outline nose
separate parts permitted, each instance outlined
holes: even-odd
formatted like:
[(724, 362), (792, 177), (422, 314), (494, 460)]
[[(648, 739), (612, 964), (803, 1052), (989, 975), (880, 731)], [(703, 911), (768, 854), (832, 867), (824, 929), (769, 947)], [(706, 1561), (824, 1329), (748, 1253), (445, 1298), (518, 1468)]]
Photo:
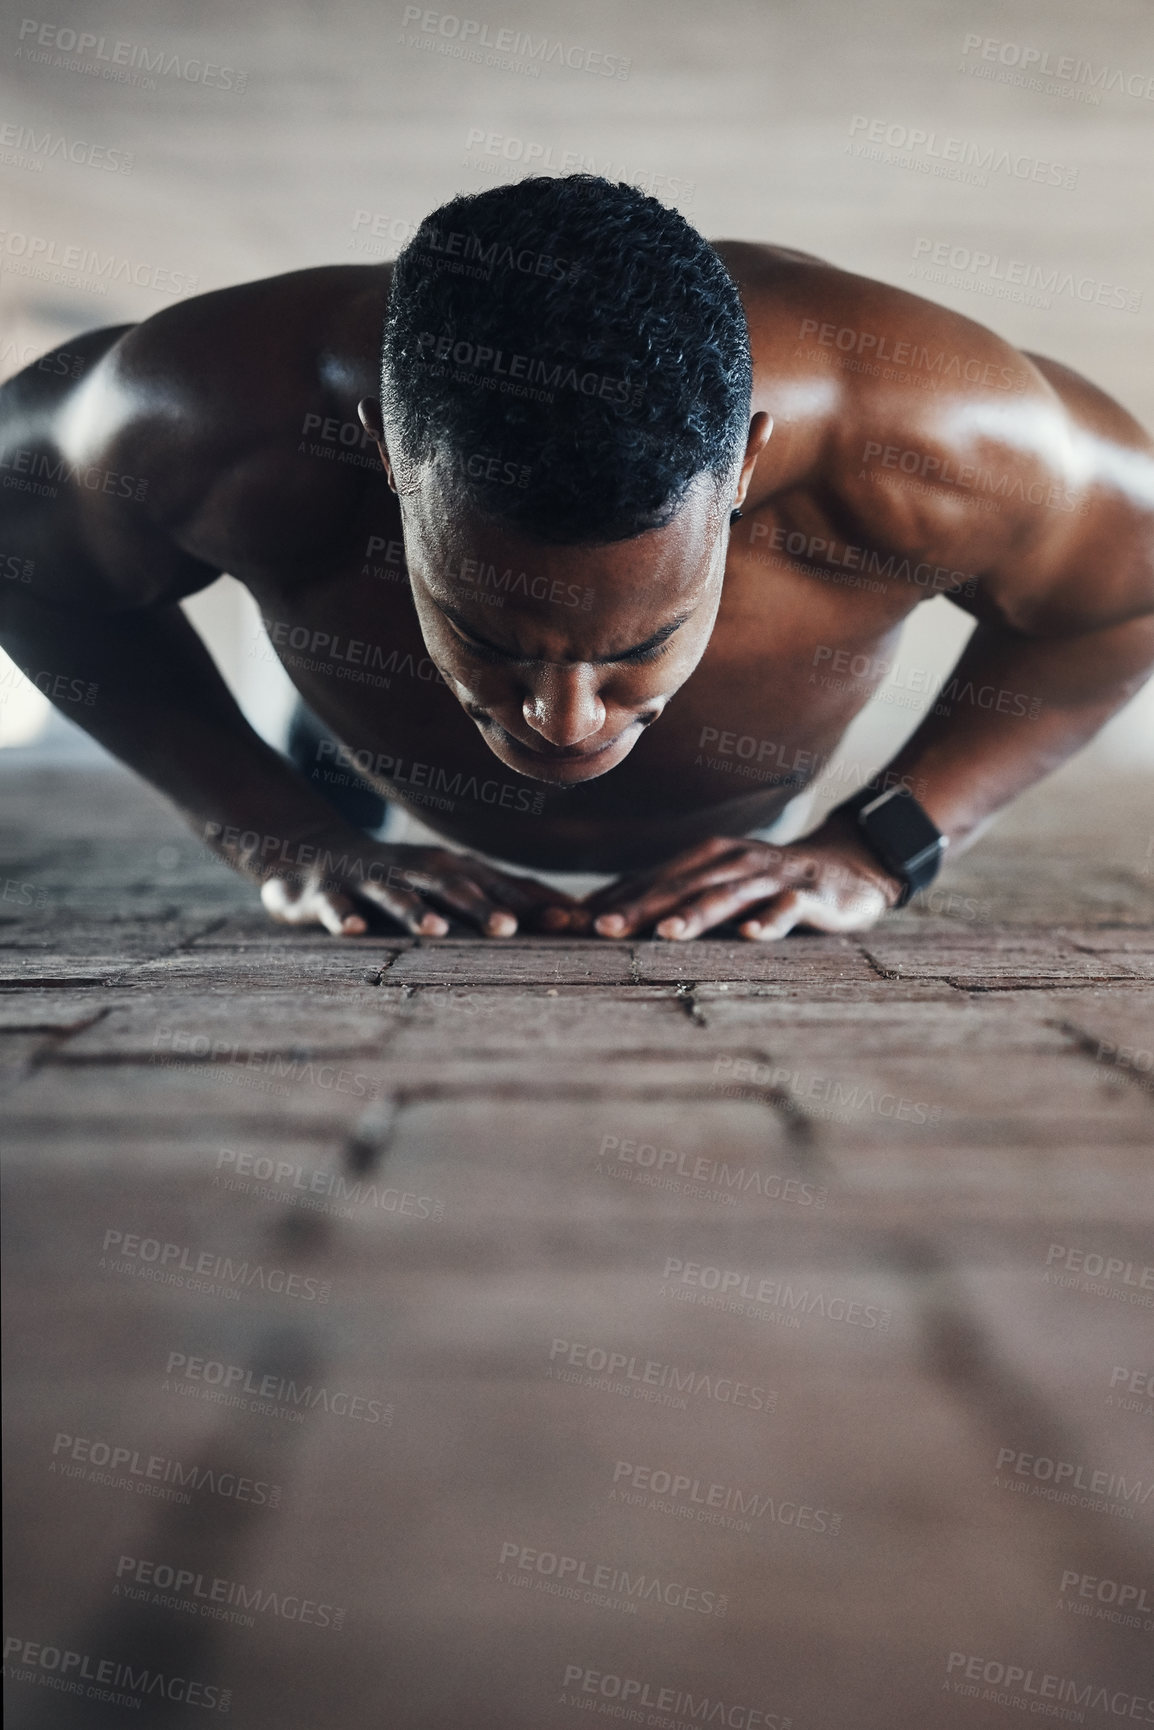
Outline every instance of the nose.
[(547, 743), (562, 749), (570, 749), (595, 736), (604, 727), (606, 712), (597, 687), (595, 671), (592, 667), (568, 666), (551, 666), (544, 672), (539, 682), (524, 697), (522, 711), (526, 723)]

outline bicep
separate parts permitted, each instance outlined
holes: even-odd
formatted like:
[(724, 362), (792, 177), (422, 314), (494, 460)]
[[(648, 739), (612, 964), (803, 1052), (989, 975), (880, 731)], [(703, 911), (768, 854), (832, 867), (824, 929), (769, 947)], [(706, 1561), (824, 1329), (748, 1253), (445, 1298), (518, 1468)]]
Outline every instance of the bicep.
[(1154, 462), (1150, 462), (1152, 495), (1149, 505), (1119, 487), (1102, 483), (1085, 489), (1066, 521), (1055, 524), (1039, 544), (1019, 550), (1012, 547), (980, 579), (971, 609), (983, 622), (999, 622), (1028, 637), (1066, 637), (1105, 632), (1154, 615)]
[(1154, 442), (1136, 420), (1103, 391), (1071, 369), (1034, 354), (1028, 357), (1057, 397), (1061, 419), (1052, 421), (1047, 483), (1031, 509), (1023, 553), (1012, 547), (990, 576), (989, 593), (1002, 594), (1025, 628), (1045, 635), (1103, 631), (1154, 613)]

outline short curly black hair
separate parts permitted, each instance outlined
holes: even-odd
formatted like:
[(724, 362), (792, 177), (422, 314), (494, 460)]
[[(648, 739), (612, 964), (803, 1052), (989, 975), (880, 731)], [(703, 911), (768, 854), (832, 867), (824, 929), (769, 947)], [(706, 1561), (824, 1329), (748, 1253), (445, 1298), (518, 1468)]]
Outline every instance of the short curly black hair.
[(395, 262), (382, 346), (382, 410), (403, 451), (417, 461), (437, 460), (469, 506), (544, 543), (579, 545), (621, 541), (672, 520), (694, 478), (706, 472), (723, 482), (746, 446), (753, 376), (748, 331), (737, 287), (716, 252), (679, 213), (629, 185), (586, 174), (535, 178), (453, 199), (427, 216)]

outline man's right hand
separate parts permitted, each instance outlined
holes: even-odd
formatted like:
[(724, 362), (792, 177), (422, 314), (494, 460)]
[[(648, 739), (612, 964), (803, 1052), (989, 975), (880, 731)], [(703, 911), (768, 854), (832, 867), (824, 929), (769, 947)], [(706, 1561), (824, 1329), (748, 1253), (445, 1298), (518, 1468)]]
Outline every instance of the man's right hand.
[(575, 909), (576, 899), (532, 879), (503, 872), (468, 854), (434, 846), (377, 843), (361, 832), (338, 827), (280, 847), (277, 862), (262, 868), (254, 857), (229, 861), (260, 878), (262, 903), (275, 921), (295, 925), (320, 925), (335, 936), (358, 936), (368, 932), (372, 911), (383, 913), (413, 934), (437, 937), (449, 933), (447, 914), (458, 914), (489, 937), (508, 937), (522, 925), (534, 930), (556, 928), (557, 918), (549, 919), (549, 909)]

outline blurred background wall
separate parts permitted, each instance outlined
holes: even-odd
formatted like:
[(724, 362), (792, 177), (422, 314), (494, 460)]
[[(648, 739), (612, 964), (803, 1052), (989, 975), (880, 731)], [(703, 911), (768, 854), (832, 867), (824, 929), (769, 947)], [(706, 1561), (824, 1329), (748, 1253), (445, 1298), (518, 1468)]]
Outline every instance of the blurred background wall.
[[(0, 377), (83, 329), (145, 318), (179, 296), (315, 264), (393, 257), (420, 216), (447, 197), (532, 172), (586, 169), (633, 181), (682, 210), (706, 236), (774, 240), (935, 299), (990, 326), (1014, 343), (1077, 367), (1154, 427), (1154, 246), (1145, 163), (1154, 113), (1154, 27), (1149, 6), (1124, 0), (976, 0), (959, 7), (942, 0), (712, 0), (708, 6), (643, 0), (507, 0), (448, 13), (386, 0), (50, 0), (5, 0), (0, 40), (4, 95), (0, 129)], [(291, 696), (284, 672), (254, 650), (261, 630), (252, 601), (226, 576), (188, 607), (254, 724), (278, 740)], [(0, 745), (40, 741), (58, 751), (93, 750), (8, 663), (0, 681)], [(969, 622), (940, 598), (920, 608), (908, 626), (898, 662), (944, 672), (964, 640)], [(1147, 688), (1087, 749), (1103, 767), (1154, 758), (1154, 687)], [(841, 755), (883, 762), (918, 720), (885, 686), (848, 736)], [(506, 48), (516, 31), (547, 42), (544, 58), (518, 58), (483, 44)], [(977, 162), (957, 179), (934, 170)]]

